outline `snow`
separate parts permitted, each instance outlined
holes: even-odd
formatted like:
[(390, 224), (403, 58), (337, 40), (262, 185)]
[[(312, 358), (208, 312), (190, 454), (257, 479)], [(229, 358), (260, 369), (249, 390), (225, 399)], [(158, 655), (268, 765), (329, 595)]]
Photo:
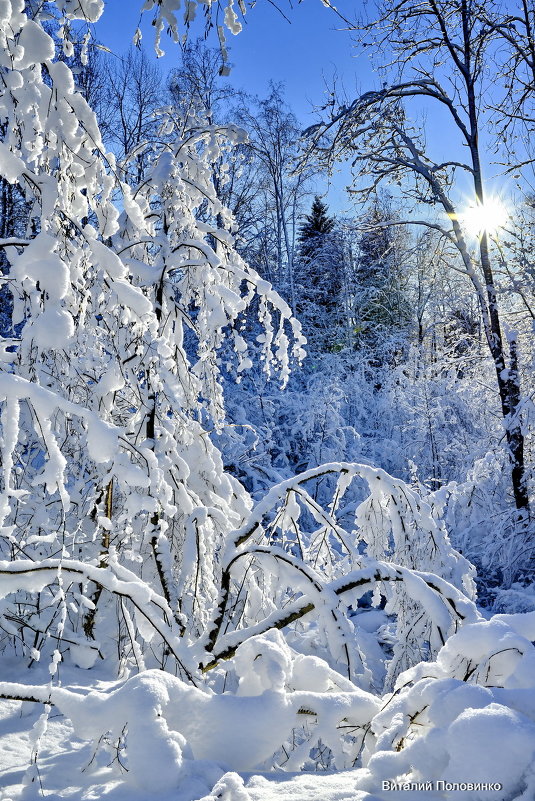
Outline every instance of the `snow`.
[[(9, 184), (21, 183), (27, 208), (23, 237), (4, 241), (10, 269), (1, 279), (13, 295), (12, 323), (24, 324), (6, 339), (1, 358), (0, 624), (2, 669), (0, 688), (0, 801), (38, 798), (123, 801), (309, 801), (374, 801), (411, 795), (383, 790), (384, 781), (500, 782), (499, 801), (531, 801), (535, 793), (535, 611), (484, 618), (476, 606), (473, 567), (451, 544), (443, 517), (451, 496), (458, 535), (468, 529), (466, 508), (500, 463), (494, 452), (476, 462), (465, 482), (428, 492), (413, 466), (410, 484), (357, 457), (350, 450), (374, 427), (368, 418), (385, 410), (369, 388), (370, 361), (347, 395), (365, 394), (362, 436), (355, 431), (342, 448), (348, 420), (331, 414), (330, 386), (323, 374), (310, 403), (299, 396), (299, 414), (280, 432), (267, 418), (276, 390), (266, 391), (262, 411), (233, 420), (225, 393), (248, 373), (254, 387), (262, 373), (286, 386), (306, 340), (286, 301), (235, 251), (232, 217), (215, 192), (215, 170), (247, 135), (235, 126), (217, 126), (162, 110), (159, 137), (146, 145), (147, 166), (138, 185), (103, 143), (96, 116), (78, 91), (68, 63), (55, 61), (54, 42), (20, 0), (0, 0), (0, 54), (5, 88), (0, 99), (6, 134), (0, 145), (0, 173)], [(263, 497), (257, 502), (228, 470), (214, 439), (235, 426), (251, 433), (252, 451), (266, 434)], [(104, 9), (101, 0), (56, 0), (63, 54), (75, 52), (68, 20), (96, 21)], [(179, 0), (146, 0), (142, 11), (153, 11), (157, 50), (164, 27), (180, 39)], [(397, 399), (411, 379), (409, 356), (388, 385)], [(223, 24), (235, 35), (242, 29), (232, 0), (227, 0)], [(478, 788), (458, 791), (459, 801), (484, 801)], [(347, 369), (325, 355), (318, 373)], [(321, 430), (307, 419), (314, 404), (321, 408)], [(233, 463), (252, 481), (247, 454)], [(305, 468), (290, 478), (290, 461)], [(426, 394), (427, 425), (433, 426)], [(196, 2), (184, 8), (189, 20)]]
[[(529, 782), (533, 792), (535, 784), (535, 725), (516, 712), (498, 704), (491, 704), (482, 710), (464, 709), (449, 727), (446, 734), (446, 746), (449, 756), (447, 771), (449, 780), (463, 782), (485, 782), (489, 776), (502, 785), (502, 789), (493, 796), (500, 800), (512, 798), (525, 789), (525, 781)], [(460, 801), (483, 801), (490, 793), (460, 793)]]
[(69, 649), (70, 659), (75, 666), (87, 670), (91, 669), (96, 663), (98, 656), (98, 649), (94, 646), (74, 644), (70, 644)]
[(67, 266), (55, 252), (58, 243), (48, 234), (41, 232), (23, 250), (21, 255), (17, 257), (12, 266), (12, 273), (20, 281), (30, 281), (32, 288), (39, 283), (40, 291), (45, 291), (52, 301), (59, 301), (67, 294), (69, 283), (69, 271)]
[(252, 770), (261, 766), (278, 748), (285, 733), (290, 732), (295, 719), (295, 709), (283, 693), (267, 691), (258, 696), (236, 697), (228, 695), (216, 695), (190, 704), (188, 697), (179, 712), (181, 720), (176, 722), (184, 733), (195, 758), (220, 763), (233, 770)]
[(249, 639), (239, 649), (232, 662), (238, 678), (238, 685), (237, 694), (255, 696), (269, 690), (282, 691), (292, 671), (292, 658), (290, 650), (281, 633), (275, 629), (263, 635)]
[[(253, 775), (245, 773), (241, 776), (215, 764), (193, 763), (186, 758), (182, 762), (181, 781), (170, 790), (141, 790), (128, 781), (128, 775), (108, 766), (114, 754), (110, 751), (94, 755), (92, 747), (79, 741), (73, 743), (69, 724), (60, 715), (52, 714), (48, 719), (46, 731), (41, 739), (38, 761), (40, 779), (45, 795), (53, 801), (68, 799), (75, 801), (95, 801), (104, 797), (110, 801), (147, 801), (150, 796), (162, 801), (268, 801), (309, 801), (312, 797), (326, 801), (373, 801), (380, 797), (356, 790), (356, 773), (352, 771), (324, 776), (312, 774), (282, 776), (274, 774)], [(29, 798), (29, 788), (22, 784), (29, 759), (31, 746), (26, 731), (39, 716), (39, 711), (35, 704), (27, 704), (22, 717), (20, 702), (2, 701), (0, 705), (0, 738), (3, 758), (0, 763), (0, 799), (15, 801)], [(165, 774), (170, 768), (158, 762), (159, 767)], [(148, 773), (158, 783), (153, 767)]]
[[(192, 762), (187, 747), (180, 737), (170, 740), (169, 750), (155, 754), (151, 742), (144, 739), (140, 742), (140, 752), (136, 754), (147, 773), (145, 790), (133, 785), (128, 773), (121, 773), (116, 764), (113, 768), (113, 752), (106, 750), (94, 753), (94, 746), (72, 739), (71, 725), (61, 716), (53, 713), (48, 716), (46, 729), (41, 736), (38, 759), (39, 776), (45, 796), (53, 800), (92, 801), (103, 798), (113, 801), (146, 801), (153, 797), (161, 801), (274, 801), (309, 801), (313, 797), (328, 801), (374, 801), (387, 798), (358, 791), (355, 771), (324, 775), (308, 774), (280, 776), (272, 773), (256, 774), (229, 772), (221, 765), (199, 761)], [(22, 718), (20, 702), (2, 701), (0, 705), (0, 738), (2, 753), (0, 768), (0, 800), (29, 798), (28, 787), (23, 785), (24, 775), (28, 766), (31, 746), (26, 730), (40, 717), (37, 704), (27, 704)], [(164, 782), (171, 783), (171, 789), (163, 789)], [(140, 727), (141, 736), (151, 733)]]
[(31, 337), (40, 351), (47, 350), (55, 350), (64, 349), (69, 347), (69, 341), (73, 338), (75, 330), (74, 322), (71, 315), (67, 310), (49, 305), (38, 318), (32, 322), (25, 332), (25, 337)]
[(229, 1), (225, 9), (224, 20), (226, 26), (234, 36), (241, 32), (242, 26), (234, 9), (234, 5), (233, 0), (229, 0)]
[(117, 431), (110, 425), (103, 421), (94, 418), (90, 418), (88, 423), (87, 438), (87, 444), (89, 455), (96, 463), (107, 462), (113, 458), (117, 451)]
[(340, 772), (336, 774), (323, 775), (319, 774), (303, 774), (294, 776), (287, 779), (262, 775), (253, 776), (246, 783), (246, 788), (251, 801), (309, 801), (314, 798), (323, 801), (380, 801), (387, 798), (386, 794), (381, 796), (357, 790), (357, 778), (355, 772)]
[(14, 65), (16, 69), (24, 69), (34, 64), (46, 61), (53, 58), (55, 54), (55, 46), (51, 37), (43, 30), (41, 26), (29, 18), (25, 23), (23, 27), (18, 40), (18, 44), (21, 51), (19, 58), (15, 60)]
[(89, 242), (95, 260), (107, 273), (111, 278), (116, 280), (123, 279), (126, 274), (126, 267), (119, 257), (109, 248), (101, 242), (90, 237)]
[(22, 160), (17, 156), (6, 146), (4, 142), (0, 142), (0, 170), (2, 174), (9, 183), (13, 184), (18, 181), (24, 170), (25, 166)]
[(78, 19), (90, 22), (96, 22), (101, 15), (104, 9), (104, 0), (58, 0), (58, 5), (67, 18)]

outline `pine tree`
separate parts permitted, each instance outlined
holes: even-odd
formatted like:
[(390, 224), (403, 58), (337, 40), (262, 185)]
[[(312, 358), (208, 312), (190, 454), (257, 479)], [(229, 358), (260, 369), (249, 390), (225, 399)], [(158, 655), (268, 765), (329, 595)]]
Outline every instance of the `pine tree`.
[(316, 195), (311, 209), (300, 229), (299, 238), (300, 246), (298, 254), (296, 273), (296, 308), (309, 344), (309, 353), (339, 350), (345, 344), (342, 330), (345, 317), (344, 291), (344, 261), (343, 244), (334, 218), (329, 216), (327, 206)]
[(310, 214), (306, 215), (306, 222), (301, 225), (298, 239), (300, 243), (300, 252), (301, 258), (310, 258), (325, 242), (325, 238), (332, 232), (335, 225), (335, 220), (328, 215), (328, 207), (322, 202), (320, 197), (316, 195), (313, 202)]
[(364, 230), (358, 241), (358, 252), (353, 310), (358, 344), (370, 346), (374, 352), (374, 357), (382, 361), (385, 340), (399, 339), (410, 325), (411, 312), (406, 293), (402, 255), (404, 248), (403, 235), (395, 224), (395, 217), (388, 197), (375, 199), (364, 224)]

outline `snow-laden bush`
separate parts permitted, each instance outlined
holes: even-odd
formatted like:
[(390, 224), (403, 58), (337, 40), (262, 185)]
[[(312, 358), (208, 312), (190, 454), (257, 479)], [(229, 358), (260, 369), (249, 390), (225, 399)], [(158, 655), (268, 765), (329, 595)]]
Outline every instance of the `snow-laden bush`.
[[(373, 789), (387, 781), (395, 784), (436, 782), (437, 778), (470, 786), (454, 793), (462, 801), (531, 799), (535, 791), (535, 647), (535, 613), (513, 615), (497, 615), (489, 621), (482, 620), (469, 624), (449, 639), (433, 663), (417, 665), (399, 676), (394, 694), (384, 697), (381, 711), (371, 722), (364, 758), (367, 767), (359, 787)], [(488, 789), (473, 789), (477, 785), (497, 784), (502, 787), (489, 793)]]
[[(67, 557), (33, 560), (20, 558), (1, 563), (4, 629), (13, 632), (13, 622), (20, 626), (20, 641), (33, 660), (40, 654), (23, 630), (42, 634), (45, 644), (50, 634), (73, 647), (74, 660), (80, 662), (84, 645), (95, 655), (103, 656), (93, 636), (85, 639), (74, 623), (84, 624), (84, 608), (93, 610), (96, 603), (118, 597), (126, 628), (125, 641), (118, 640), (125, 659), (133, 659), (139, 668), (144, 666), (143, 643), (150, 644), (151, 659), (163, 666), (171, 656), (190, 681), (200, 668), (204, 673), (234, 655), (239, 645), (256, 634), (293, 625), (291, 637), (298, 650), (317, 652), (362, 685), (378, 687), (379, 678), (367, 664), (366, 644), (359, 645), (359, 613), (355, 606), (358, 598), (373, 590), (375, 602), (396, 619), (397, 632), (389, 669), (389, 680), (404, 668), (437, 651), (452, 631), (475, 614), (470, 597), (473, 587), (469, 563), (452, 549), (443, 528), (411, 488), (380, 470), (365, 465), (327, 464), (275, 486), (253, 509), (242, 526), (228, 534), (218, 550), (202, 539), (198, 528), (186, 538), (179, 568), (170, 567), (170, 583), (178, 594), (176, 606), (123, 563), (119, 549), (111, 550), (106, 559), (73, 560)], [(331, 502), (326, 509), (308, 492), (311, 482), (330, 474), (337, 477)], [(365, 480), (369, 496), (350, 514), (342, 504), (353, 480)], [(89, 582), (98, 588), (96, 602), (83, 591)], [(108, 618), (102, 632), (109, 637), (114, 625)], [(180, 570), (189, 554), (187, 581)], [(42, 609), (42, 614), (22, 612), (23, 607)], [(203, 573), (211, 578), (200, 590)]]

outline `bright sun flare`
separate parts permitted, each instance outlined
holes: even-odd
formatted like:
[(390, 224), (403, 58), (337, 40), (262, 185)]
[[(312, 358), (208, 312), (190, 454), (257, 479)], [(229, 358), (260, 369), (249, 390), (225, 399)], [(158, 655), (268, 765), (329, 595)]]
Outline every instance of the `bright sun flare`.
[(496, 198), (488, 198), (484, 204), (480, 204), (466, 208), (459, 216), (462, 224), (470, 235), (478, 237), (485, 232), (491, 235), (496, 234), (506, 223), (509, 216), (507, 210), (501, 201)]

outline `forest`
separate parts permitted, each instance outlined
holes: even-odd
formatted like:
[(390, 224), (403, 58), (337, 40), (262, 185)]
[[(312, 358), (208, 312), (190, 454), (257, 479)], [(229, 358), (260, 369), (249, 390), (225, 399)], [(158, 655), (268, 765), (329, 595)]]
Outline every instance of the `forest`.
[[(535, 321), (535, 8), (526, 0), (384, 0), (327, 9), (373, 66), (375, 83), (352, 93), (334, 79), (317, 101), (315, 123), (303, 126), (277, 81), (257, 96), (232, 83), (232, 38), (245, 36), (254, 1), (144, 0), (138, 30), (124, 30), (124, 51), (115, 54), (98, 39), (111, 0), (0, 0), (0, 801), (52, 799), (127, 801), (533, 801), (535, 794), (535, 531), (534, 517)], [(351, 175), (346, 197), (337, 201), (327, 187), (341, 168)], [(175, 67), (162, 69), (163, 48), (175, 51)], [(292, 6), (270, 9), (292, 17)]]

